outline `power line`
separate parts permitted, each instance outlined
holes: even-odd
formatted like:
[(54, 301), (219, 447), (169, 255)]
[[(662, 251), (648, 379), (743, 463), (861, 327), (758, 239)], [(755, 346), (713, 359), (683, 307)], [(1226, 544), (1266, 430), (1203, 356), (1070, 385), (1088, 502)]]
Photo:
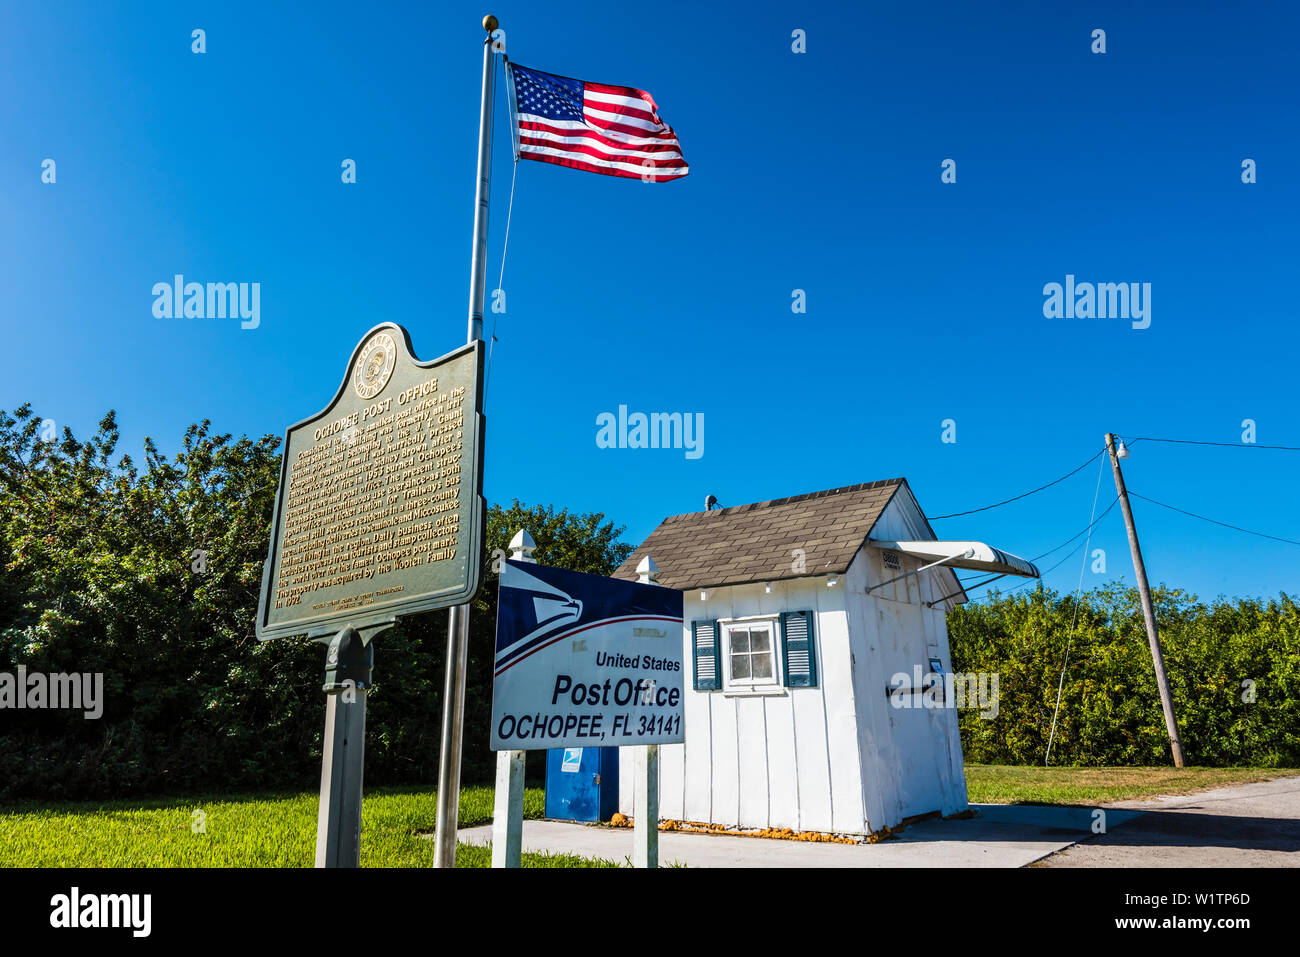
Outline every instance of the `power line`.
[(1267, 449), (1275, 450), (1300, 451), (1300, 447), (1292, 447), (1276, 445), (1258, 445), (1254, 443), (1234, 443), (1198, 440), (1189, 440), (1147, 437), (1139, 437), (1127, 441), (1130, 446), (1141, 441), (1149, 441), (1182, 444), (1190, 444), (1242, 448)]
[[(1041, 572), (1039, 579), (1030, 579), (1004, 592), (998, 592), (1003, 596), (1009, 596), (1023, 589), (1035, 584), (1042, 585), (1044, 578), (1071, 558), (1077, 550), (1077, 546), (1051, 567)], [(987, 593), (973, 602), (985, 601), (991, 593)], [(976, 585), (971, 587), (980, 587)]]
[(1105, 451), (1101, 449), (1079, 466), (1057, 479), (1037, 488), (1000, 502), (991, 505), (955, 513), (938, 516), (932, 516), (930, 520), (938, 520), (967, 515), (992, 509), (1024, 498), (1053, 486), (1069, 478), (1087, 466)]
[[(1039, 579), (1031, 579), (1007, 591), (1002, 593), (1008, 595), (1036, 583), (1041, 583), (1044, 578), (1071, 558), (1077, 549), (1076, 545), (1076, 549), (1072, 549), (1051, 567), (1041, 572)], [(970, 587), (975, 588), (980, 586), (978, 584)], [(988, 597), (987, 594), (980, 599)]]
[(1275, 536), (1222, 522), (1163, 503), (1139, 494), (1129, 489), (1129, 495), (1176, 512), (1224, 527), (1261, 537), (1289, 544), (1300, 545), (1300, 541)]
[[(1117, 495), (1105, 510), (1092, 522), (1086, 527), (1060, 544), (1031, 559), (1030, 563), (1034, 563), (1062, 548), (1091, 531), (1104, 520), (1118, 501)], [(968, 591), (981, 587), (1005, 576), (997, 575), (979, 582), (967, 585), (963, 583), (963, 590)], [(1074, 553), (1073, 548), (1063, 558), (1050, 568), (1040, 574), (1039, 581), (1070, 558)], [(1009, 594), (1033, 583), (1032, 579), (1004, 593)]]
[[(1030, 559), (1030, 562), (1036, 562), (1069, 544), (1089, 531), (1102, 521), (1113, 508), (1118, 501), (1118, 494), (1103, 512), (1091, 523), (1082, 530), (1064, 541), (1036, 557)], [(969, 587), (979, 587), (978, 583)]]
[[(940, 520), (972, 514), (992, 509), (1021, 499), (1051, 487), (1071, 477), (1089, 464), (1105, 450), (1101, 450), (1075, 469), (1055, 480), (1037, 488), (1008, 499), (984, 507), (937, 516), (929, 516), (930, 520)], [(1278, 445), (1260, 445), (1252, 443), (1233, 443), (1202, 440), (1189, 440), (1153, 437), (1136, 437), (1125, 442), (1130, 446), (1142, 441), (1227, 447), (1295, 451), (1300, 451), (1300, 447), (1294, 447)]]
[[(998, 592), (1003, 596), (1009, 596), (1023, 589), (1035, 584), (1041, 585), (1045, 577), (1073, 556), (1077, 546), (1053, 566), (1041, 572), (1039, 579), (1030, 579), (1004, 592)], [(978, 599), (974, 599), (972, 603), (976, 603), (988, 599), (992, 593), (987, 592)], [(972, 588), (980, 587), (977, 583)]]
[(1089, 526), (1072, 536), (1064, 542), (1033, 559), (1030, 561), (1037, 561), (1058, 550), (1091, 530), (1102, 521), (1117, 503), (1119, 499), (1117, 495), (1108, 506)]
[[(1067, 648), (1060, 676), (1050, 735), (1045, 757), (1045, 768), (1050, 762), (1050, 755), (1054, 740), (1054, 733), (1058, 717), (1064, 679), (1072, 646), (1072, 636), (1077, 620), (1079, 601), (1088, 555), (1087, 553), (1091, 538), (1090, 532), (1084, 544), (1084, 553), (1075, 596), (1072, 620), (1067, 642)], [(1099, 469), (1090, 518), (1089, 530), (1095, 523), (1096, 509), (1104, 463), (1099, 463)]]
[[(1057, 479), (1035, 489), (991, 505), (956, 513), (929, 517), (934, 520), (958, 517), (988, 510), (1016, 501), (1051, 487), (1064, 481), (1083, 469), (1105, 451), (1101, 450), (1079, 466)], [(1245, 447), (1277, 450), (1300, 451), (1300, 447), (1228, 443), (1202, 440), (1187, 440), (1152, 437), (1137, 437), (1127, 441), (1130, 446), (1142, 441), (1234, 447)], [(1175, 511), (1225, 527), (1281, 542), (1300, 545), (1300, 541), (1269, 535), (1221, 522), (1150, 499), (1130, 490), (1131, 495)], [(1084, 529), (1054, 547), (1030, 560), (1035, 563), (1088, 533), (1106, 517), (1120, 499), (1117, 495), (1104, 511)], [(972, 584), (961, 583), (964, 591), (971, 591), (1006, 576), (996, 575)], [(1039, 581), (1075, 553), (1073, 548), (1063, 559), (1041, 574)], [(1002, 594), (1010, 595), (1034, 583), (1030, 580)]]

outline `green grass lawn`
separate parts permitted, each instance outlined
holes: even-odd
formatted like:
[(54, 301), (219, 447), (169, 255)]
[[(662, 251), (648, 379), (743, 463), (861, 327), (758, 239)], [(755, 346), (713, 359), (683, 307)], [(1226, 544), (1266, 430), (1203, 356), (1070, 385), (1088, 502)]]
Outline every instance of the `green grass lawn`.
[[(314, 859), (318, 794), (312, 792), (291, 794), (213, 795), (172, 799), (42, 804), (12, 804), (0, 807), (0, 867), (312, 867)], [(363, 867), (429, 867), (433, 864), (437, 798), (433, 790), (382, 788), (364, 794), (360, 861)], [(490, 823), (493, 813), (493, 788), (472, 786), (461, 790), (459, 821), (461, 827)], [(524, 867), (619, 867), (610, 861), (527, 853), (523, 855)], [(460, 844), (457, 855), (457, 867), (490, 867), (491, 848)], [(525, 818), (541, 818), (544, 798), (541, 787), (525, 791)], [(203, 831), (195, 833), (196, 811), (202, 811)]]
[(1023, 803), (1095, 806), (1117, 801), (1189, 793), (1203, 789), (1247, 783), (1300, 774), (1300, 769), (1165, 767), (1057, 767), (966, 765), (968, 798), (971, 803)]
[[(314, 859), (318, 793), (221, 795), (98, 802), (16, 803), (0, 806), (0, 867), (312, 867)], [(1097, 805), (1113, 801), (1171, 794), (1300, 774), (1300, 770), (1237, 768), (1088, 768), (967, 765), (968, 796), (972, 803), (1031, 803)], [(365, 792), (360, 860), (363, 867), (431, 867), (433, 862), (436, 792), (409, 788), (379, 788)], [(462, 828), (491, 822), (493, 807), (492, 787), (463, 788), (458, 819)], [(574, 856), (524, 853), (524, 867), (618, 867), (622, 863)], [(491, 848), (461, 844), (457, 856), (457, 867), (489, 867)], [(542, 818), (544, 803), (543, 788), (525, 790), (524, 818)], [(196, 833), (197, 810), (202, 812), (203, 831)]]

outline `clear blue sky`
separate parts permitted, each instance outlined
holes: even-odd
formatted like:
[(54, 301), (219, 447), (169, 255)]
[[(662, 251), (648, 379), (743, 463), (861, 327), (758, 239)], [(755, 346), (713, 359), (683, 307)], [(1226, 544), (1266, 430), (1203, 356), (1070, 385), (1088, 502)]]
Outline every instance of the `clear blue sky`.
[[(1294, 46), (1300, 19), (1294, 4), (699, 4), (521, 3), (5, 3), (0, 14), (0, 278), (7, 359), (0, 408), (25, 402), (84, 437), (109, 407), (118, 410), (125, 450), (138, 457), (145, 434), (174, 451), (187, 424), (208, 417), (220, 431), (277, 435), (330, 400), (359, 336), (381, 320), (405, 324), (424, 359), (453, 349), (465, 335), (483, 13), (500, 17), (512, 58), (545, 71), (651, 90), (693, 169), (683, 182), (650, 185), (529, 162), (520, 165), (488, 402), (487, 497), (604, 511), (639, 542), (664, 515), (700, 509), (708, 492), (731, 505), (903, 475), (930, 515), (987, 505), (1059, 477), (1101, 447), (1103, 433), (1239, 442), (1243, 418), (1257, 421), (1258, 443), (1298, 446), (1296, 270), (1300, 151)], [(1125, 467), (1134, 491), (1229, 523), (1300, 540), (1299, 452), (1139, 443)], [(1151, 578), (1211, 597), (1300, 591), (1300, 547), (1256, 538), (1134, 502)], [(934, 524), (942, 537), (976, 538), (1032, 558), (1088, 524), (1098, 468), (1006, 508)], [(196, 281), (261, 282), (261, 327), (245, 332), (233, 320), (155, 319), (151, 286), (178, 273)], [(596, 448), (596, 415), (618, 409), (704, 413), (704, 453)], [(1044, 283), (1078, 281), (1152, 283), (1150, 329), (1115, 320), (1043, 318)], [(498, 101), (489, 279), (496, 286), (511, 176), (505, 101)], [(1085, 585), (1132, 574), (1118, 508), (1096, 532), (1109, 566)], [(1046, 578), (1073, 590), (1081, 551)], [(939, 182), (943, 159), (957, 160), (957, 183)], [(1258, 183), (1241, 183), (1242, 159), (1257, 161)], [(1107, 53), (1090, 53), (1092, 29), (1106, 30)], [(807, 314), (791, 313), (792, 289), (806, 290)], [(791, 53), (792, 30), (807, 30), (807, 53)], [(357, 184), (341, 183), (343, 159), (357, 161)], [(957, 443), (940, 442), (942, 420), (957, 421)], [(207, 53), (191, 53), (192, 29), (206, 30)], [(41, 183), (43, 159), (56, 160), (57, 183)], [(1110, 474), (1102, 475), (1101, 507), (1115, 496)]]

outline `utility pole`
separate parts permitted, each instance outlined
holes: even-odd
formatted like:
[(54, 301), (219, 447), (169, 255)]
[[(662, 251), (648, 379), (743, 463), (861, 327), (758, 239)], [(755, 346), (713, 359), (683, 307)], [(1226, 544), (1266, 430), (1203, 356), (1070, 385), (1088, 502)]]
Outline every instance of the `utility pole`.
[(1155, 674), (1175, 767), (1185, 767), (1185, 760), (1180, 741), (1159, 638), (1148, 581), (1126, 488), (1122, 474), (1113, 434), (1107, 433), (1104, 438), (1113, 469), (1118, 496), (1126, 526), (1146, 627)]

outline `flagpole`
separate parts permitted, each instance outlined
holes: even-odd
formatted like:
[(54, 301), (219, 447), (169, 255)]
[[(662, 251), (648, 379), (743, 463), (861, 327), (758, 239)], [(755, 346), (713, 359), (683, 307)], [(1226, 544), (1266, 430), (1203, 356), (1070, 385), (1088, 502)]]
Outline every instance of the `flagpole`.
[(482, 19), (485, 31), (480, 122), (478, 145), (477, 180), (475, 200), (476, 212), (471, 267), (468, 338), (470, 342), (482, 339), (482, 323), (484, 311), (488, 216), (490, 189), (493, 91), (492, 78), (493, 57), (492, 34), (498, 27), (498, 18), (489, 14)]
[[(463, 604), (450, 608), (441, 740), (434, 868), (455, 867), (458, 825), (458, 806), (462, 757), (464, 710), (468, 661), (469, 604)], [(499, 26), (497, 17), (489, 14), (481, 21), (485, 30), (475, 203), (476, 207), (472, 253), (467, 342), (481, 341), (485, 293), (486, 256), (491, 164), (492, 75), (493, 59), (492, 34)]]

